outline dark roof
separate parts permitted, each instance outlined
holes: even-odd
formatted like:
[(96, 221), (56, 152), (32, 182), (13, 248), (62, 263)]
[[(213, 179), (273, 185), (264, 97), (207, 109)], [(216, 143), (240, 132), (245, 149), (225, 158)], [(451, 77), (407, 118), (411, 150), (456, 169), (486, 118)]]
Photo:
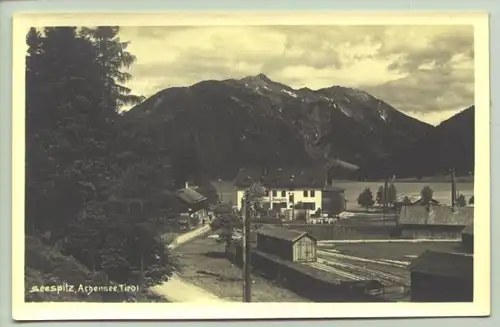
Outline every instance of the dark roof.
[(244, 168), (240, 169), (234, 182), (234, 186), (246, 188), (259, 181), (264, 186), (270, 188), (322, 188), (326, 183), (326, 168), (320, 167), (313, 167), (311, 168), (291, 168), (283, 169), (279, 168), (273, 169), (269, 169), (265, 175), (263, 174), (262, 170), (250, 168)]
[[(257, 182), (268, 188), (283, 188), (287, 189), (292, 188), (318, 188), (323, 189), (327, 183), (327, 176), (328, 168), (323, 166), (315, 166), (309, 167), (288, 168), (284, 169), (278, 168), (268, 169), (265, 175), (262, 169), (244, 168), (240, 169), (234, 181), (234, 185), (237, 187), (246, 188)], [(338, 191), (343, 190), (332, 186), (327, 186), (333, 190)]]
[(409, 267), (412, 272), (417, 272), (445, 277), (456, 277), (464, 279), (473, 279), (473, 256), (468, 254), (455, 253), (427, 251), (420, 255), (420, 256), (413, 260)]
[(195, 204), (203, 201), (206, 200), (206, 197), (197, 192), (193, 189), (188, 187), (189, 188), (184, 188), (177, 191), (176, 193), (179, 198), (189, 204)]
[(256, 234), (260, 235), (289, 241), (294, 242), (302, 237), (306, 235), (311, 238), (316, 240), (317, 239), (308, 233), (295, 230), (284, 227), (270, 226), (264, 226), (256, 230)]
[(473, 222), (474, 212), (474, 208), (468, 207), (457, 207), (454, 212), (450, 206), (431, 206), (430, 212), (427, 206), (419, 205), (413, 206), (402, 206), (400, 214), (398, 224), (409, 225), (427, 225), (425, 224), (434, 225), (465, 226)]
[(468, 224), (462, 231), (462, 234), (472, 235), (473, 237), (474, 233), (474, 227), (473, 223)]

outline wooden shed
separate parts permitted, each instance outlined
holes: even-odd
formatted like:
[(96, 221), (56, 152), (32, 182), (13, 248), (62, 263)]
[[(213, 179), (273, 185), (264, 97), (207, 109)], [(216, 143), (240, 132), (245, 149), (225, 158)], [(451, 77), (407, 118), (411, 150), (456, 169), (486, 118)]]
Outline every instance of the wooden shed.
[(448, 206), (422, 205), (412, 205), (408, 206), (402, 206), (395, 231), (398, 236), (405, 238), (453, 239), (460, 240), (462, 231), (467, 225), (473, 223), (474, 213), (474, 208), (465, 207), (453, 208)]
[(426, 251), (417, 258), (413, 260), (409, 268), (411, 272), (411, 302), (473, 302), (473, 256), (469, 254), (457, 253), (450, 253), (430, 251)]
[(317, 260), (317, 239), (308, 233), (282, 227), (272, 227), (267, 226), (259, 228), (256, 232), (257, 236), (257, 248), (261, 251), (275, 255), (285, 260), (296, 262), (309, 262)]

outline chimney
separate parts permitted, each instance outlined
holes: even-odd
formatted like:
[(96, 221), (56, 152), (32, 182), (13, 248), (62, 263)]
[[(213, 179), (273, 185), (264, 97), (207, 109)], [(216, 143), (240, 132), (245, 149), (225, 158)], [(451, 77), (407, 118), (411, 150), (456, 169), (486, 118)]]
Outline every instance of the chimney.
[(452, 210), (455, 211), (456, 209), (456, 198), (457, 200), (456, 193), (456, 188), (455, 175), (455, 171), (453, 168), (451, 171), (451, 190)]
[(189, 188), (189, 184), (187, 180), (185, 183), (185, 188)]

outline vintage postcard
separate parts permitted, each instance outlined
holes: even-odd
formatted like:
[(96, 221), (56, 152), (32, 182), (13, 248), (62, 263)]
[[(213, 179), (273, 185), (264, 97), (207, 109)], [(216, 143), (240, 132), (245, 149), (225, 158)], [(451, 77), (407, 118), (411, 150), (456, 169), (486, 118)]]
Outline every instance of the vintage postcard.
[(13, 285), (13, 315), (16, 320), (127, 319), (208, 319), (455, 316), (484, 316), (490, 313), (489, 36), (487, 13), (196, 12), (174, 12), (149, 14), (19, 14), (14, 18)]

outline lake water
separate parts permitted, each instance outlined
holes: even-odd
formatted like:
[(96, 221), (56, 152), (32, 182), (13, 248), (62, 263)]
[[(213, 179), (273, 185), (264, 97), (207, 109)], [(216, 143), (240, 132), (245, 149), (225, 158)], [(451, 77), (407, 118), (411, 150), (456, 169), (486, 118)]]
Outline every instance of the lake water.
[[(412, 197), (419, 197), (421, 189), (426, 186), (430, 186), (434, 190), (434, 194), (433, 198), (443, 204), (451, 205), (451, 183), (414, 182), (396, 182), (394, 184), (398, 194), (403, 194)], [(334, 185), (344, 188), (347, 201), (347, 206), (349, 210), (358, 209), (357, 199), (360, 193), (368, 186), (374, 194), (374, 198), (379, 187), (384, 184), (381, 182), (368, 182), (346, 181), (335, 181)], [(234, 204), (236, 204), (236, 189), (231, 182), (213, 182), (213, 184), (216, 188), (223, 201), (230, 201)], [(457, 193), (465, 195), (467, 202), (474, 193), (474, 183), (457, 183)]]

